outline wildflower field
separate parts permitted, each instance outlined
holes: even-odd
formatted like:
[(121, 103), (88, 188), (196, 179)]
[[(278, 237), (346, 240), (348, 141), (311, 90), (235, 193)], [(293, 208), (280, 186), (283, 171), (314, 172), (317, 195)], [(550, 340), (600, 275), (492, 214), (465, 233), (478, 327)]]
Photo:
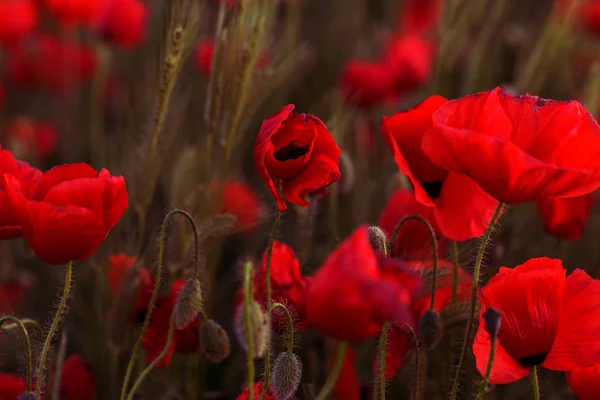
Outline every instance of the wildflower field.
[(0, 0), (0, 400), (176, 400), (217, 399), (260, 400), (409, 400), (600, 399), (600, 212), (597, 193), (600, 183), (600, 0)]

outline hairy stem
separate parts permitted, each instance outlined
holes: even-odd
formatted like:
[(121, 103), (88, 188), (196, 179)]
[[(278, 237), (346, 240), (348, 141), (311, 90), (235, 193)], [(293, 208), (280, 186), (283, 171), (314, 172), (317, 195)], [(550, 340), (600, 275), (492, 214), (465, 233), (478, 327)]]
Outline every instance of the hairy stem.
[(483, 400), (487, 391), (488, 384), (492, 369), (495, 356), (496, 346), (497, 342), (496, 338), (492, 338), (488, 363), (486, 369), (479, 391), (477, 395), (476, 400)]
[(0, 328), (5, 322), (9, 321), (15, 324), (21, 331), (25, 340), (26, 344), (27, 369), (26, 370), (26, 388), (27, 392), (31, 392), (32, 386), (32, 351), (31, 346), (30, 337), (26, 328), (22, 321), (18, 318), (10, 315), (8, 316), (0, 317)]
[(348, 342), (340, 342), (337, 349), (336, 359), (333, 367), (329, 375), (325, 384), (318, 395), (316, 400), (324, 400), (328, 398), (330, 394), (333, 390), (338, 379), (342, 368), (346, 353), (349, 345)]
[(55, 374), (53, 382), (52, 395), (52, 400), (60, 400), (60, 391), (62, 379), (63, 366), (66, 354), (67, 336), (65, 332), (62, 332), (61, 339), (56, 364)]
[(376, 384), (376, 389), (374, 392), (374, 399), (385, 400), (386, 388), (386, 373), (385, 375), (386, 367), (387, 346), (389, 323), (384, 323), (382, 329), (379, 340), (378, 353), (377, 379)]
[(459, 263), (459, 259), (458, 252), (459, 254), (458, 246), (457, 242), (453, 241), (451, 245), (451, 255), (453, 267), (452, 274), (453, 279), (452, 280), (453, 284), (452, 289), (452, 293), (451, 304), (455, 304), (457, 300), (458, 295), (459, 277), (459, 270), (460, 266)]
[(287, 308), (284, 304), (280, 303), (273, 303), (270, 307), (267, 316), (270, 319), (273, 311), (278, 308), (282, 310), (284, 314), (286, 319), (288, 340), (287, 351), (288, 353), (292, 353), (294, 344), (294, 327), (292, 318)]
[(531, 367), (531, 374), (530, 372), (531, 377), (533, 393), (533, 396), (534, 400), (540, 400), (540, 395), (539, 382), (537, 372), (537, 365), (536, 367), (535, 365)]
[[(251, 303), (253, 302), (252, 285), (253, 267), (251, 262), (246, 262), (244, 268), (244, 303), (245, 323), (247, 339), (247, 368), (248, 390), (248, 399), (254, 399), (254, 377), (255, 373), (254, 368), (254, 335), (252, 323)], [(269, 385), (263, 384), (264, 387)]]
[(69, 261), (66, 265), (65, 279), (63, 291), (58, 308), (47, 335), (45, 341), (39, 363), (36, 386), (36, 400), (41, 400), (42, 393), (41, 391), (45, 368), (45, 363), (50, 350), (52, 341), (57, 331), (62, 320), (63, 313), (65, 312), (66, 304), (69, 296), (71, 285), (73, 265), (73, 261)]

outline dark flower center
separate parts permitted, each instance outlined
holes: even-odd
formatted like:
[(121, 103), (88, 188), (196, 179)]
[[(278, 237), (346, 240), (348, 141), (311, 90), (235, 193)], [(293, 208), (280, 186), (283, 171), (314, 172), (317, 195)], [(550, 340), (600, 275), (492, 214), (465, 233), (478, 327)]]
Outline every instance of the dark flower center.
[(522, 366), (526, 368), (530, 368), (530, 367), (542, 364), (545, 360), (549, 353), (545, 352), (543, 353), (537, 353), (518, 360), (518, 361)]
[(309, 146), (297, 146), (297, 141), (291, 141), (288, 145), (281, 148), (273, 154), (275, 159), (281, 162), (285, 162), (285, 161), (297, 159), (307, 154), (309, 150)]
[(435, 200), (439, 198), (442, 190), (443, 182), (441, 181), (435, 181), (431, 182), (427, 182), (422, 184), (422, 186), (430, 199)]

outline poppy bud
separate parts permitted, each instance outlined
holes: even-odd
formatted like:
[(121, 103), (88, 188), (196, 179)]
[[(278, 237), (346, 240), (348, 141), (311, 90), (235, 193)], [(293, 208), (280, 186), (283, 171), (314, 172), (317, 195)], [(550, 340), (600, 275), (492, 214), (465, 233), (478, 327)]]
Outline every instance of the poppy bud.
[(387, 238), (385, 233), (382, 229), (377, 226), (369, 226), (368, 230), (370, 242), (374, 250), (379, 251), (386, 255), (387, 255), (387, 248), (386, 246), (387, 242)]
[(18, 398), (18, 400), (35, 400), (35, 394), (30, 392), (23, 392)]
[(279, 354), (273, 365), (273, 385), (276, 395), (277, 400), (288, 400), (293, 398), (299, 386), (302, 374), (302, 364), (300, 358), (294, 353), (283, 352)]
[(423, 343), (424, 347), (430, 350), (436, 347), (439, 343), (443, 335), (443, 328), (440, 314), (434, 310), (427, 310), (422, 314), (419, 324), (419, 340)]
[(351, 158), (346, 152), (342, 151), (340, 155), (339, 164), (341, 176), (339, 182), (339, 195), (346, 195), (350, 193), (353, 188), (356, 178), (355, 168)]
[(219, 363), (228, 357), (230, 353), (230, 341), (226, 332), (218, 323), (211, 319), (202, 323), (200, 330), (200, 348), (202, 352), (208, 360), (214, 363)]
[(193, 321), (202, 309), (202, 294), (200, 281), (196, 278), (189, 278), (181, 290), (177, 299), (174, 311), (175, 313), (175, 321), (177, 329), (183, 329)]
[[(253, 300), (250, 303), (250, 318), (252, 329), (254, 358), (258, 359), (263, 357), (267, 348), (267, 344), (270, 339), (270, 331), (268, 328), (266, 316), (260, 304)], [(234, 322), (234, 329), (236, 337), (243, 350), (247, 352), (248, 348), (246, 325), (246, 314), (244, 304), (242, 304), (237, 311)]]
[(483, 314), (484, 325), (487, 332), (493, 341), (497, 336), (501, 326), (501, 322), (502, 312), (497, 309), (493, 307), (489, 307)]

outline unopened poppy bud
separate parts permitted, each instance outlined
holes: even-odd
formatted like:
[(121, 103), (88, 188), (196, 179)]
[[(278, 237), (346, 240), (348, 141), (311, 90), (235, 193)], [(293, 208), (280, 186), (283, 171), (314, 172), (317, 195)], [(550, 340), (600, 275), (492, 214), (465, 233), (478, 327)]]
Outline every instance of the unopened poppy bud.
[(354, 165), (351, 158), (346, 152), (342, 151), (340, 155), (339, 164), (340, 171), (341, 175), (339, 182), (339, 195), (345, 195), (349, 194), (352, 190), (356, 179), (356, 175)]
[(279, 354), (273, 365), (273, 387), (275, 391), (277, 400), (286, 400), (293, 399), (296, 392), (299, 386), (302, 374), (302, 364), (300, 358), (294, 353), (283, 352)]
[(382, 254), (387, 254), (387, 238), (385, 233), (382, 229), (377, 226), (369, 226), (368, 230), (370, 243), (374, 250), (384, 253)]
[(419, 340), (423, 343), (424, 347), (430, 350), (436, 347), (439, 343), (443, 335), (443, 327), (439, 312), (430, 309), (430, 310), (425, 311), (421, 317), (419, 324)]
[[(270, 339), (270, 331), (267, 324), (267, 319), (262, 307), (256, 301), (252, 300), (250, 304), (250, 318), (252, 330), (254, 358), (258, 359), (263, 357), (267, 348), (267, 344)], [(246, 325), (246, 314), (244, 304), (242, 304), (237, 311), (234, 322), (234, 332), (239, 343), (243, 350), (247, 352), (248, 348)]]
[(201, 325), (200, 332), (200, 349), (207, 359), (213, 363), (219, 363), (224, 360), (229, 356), (231, 347), (229, 337), (226, 332), (218, 323), (211, 319), (206, 321)]
[(23, 392), (18, 398), (18, 400), (35, 400), (36, 398), (34, 393), (28, 392)]
[(493, 307), (489, 307), (483, 314), (484, 326), (489, 335), (491, 339), (495, 339), (497, 336), (500, 329), (501, 325), (502, 312), (497, 309)]
[(195, 278), (189, 278), (181, 290), (177, 299), (174, 311), (175, 313), (175, 322), (177, 329), (183, 329), (194, 320), (202, 309), (202, 294), (200, 281)]

